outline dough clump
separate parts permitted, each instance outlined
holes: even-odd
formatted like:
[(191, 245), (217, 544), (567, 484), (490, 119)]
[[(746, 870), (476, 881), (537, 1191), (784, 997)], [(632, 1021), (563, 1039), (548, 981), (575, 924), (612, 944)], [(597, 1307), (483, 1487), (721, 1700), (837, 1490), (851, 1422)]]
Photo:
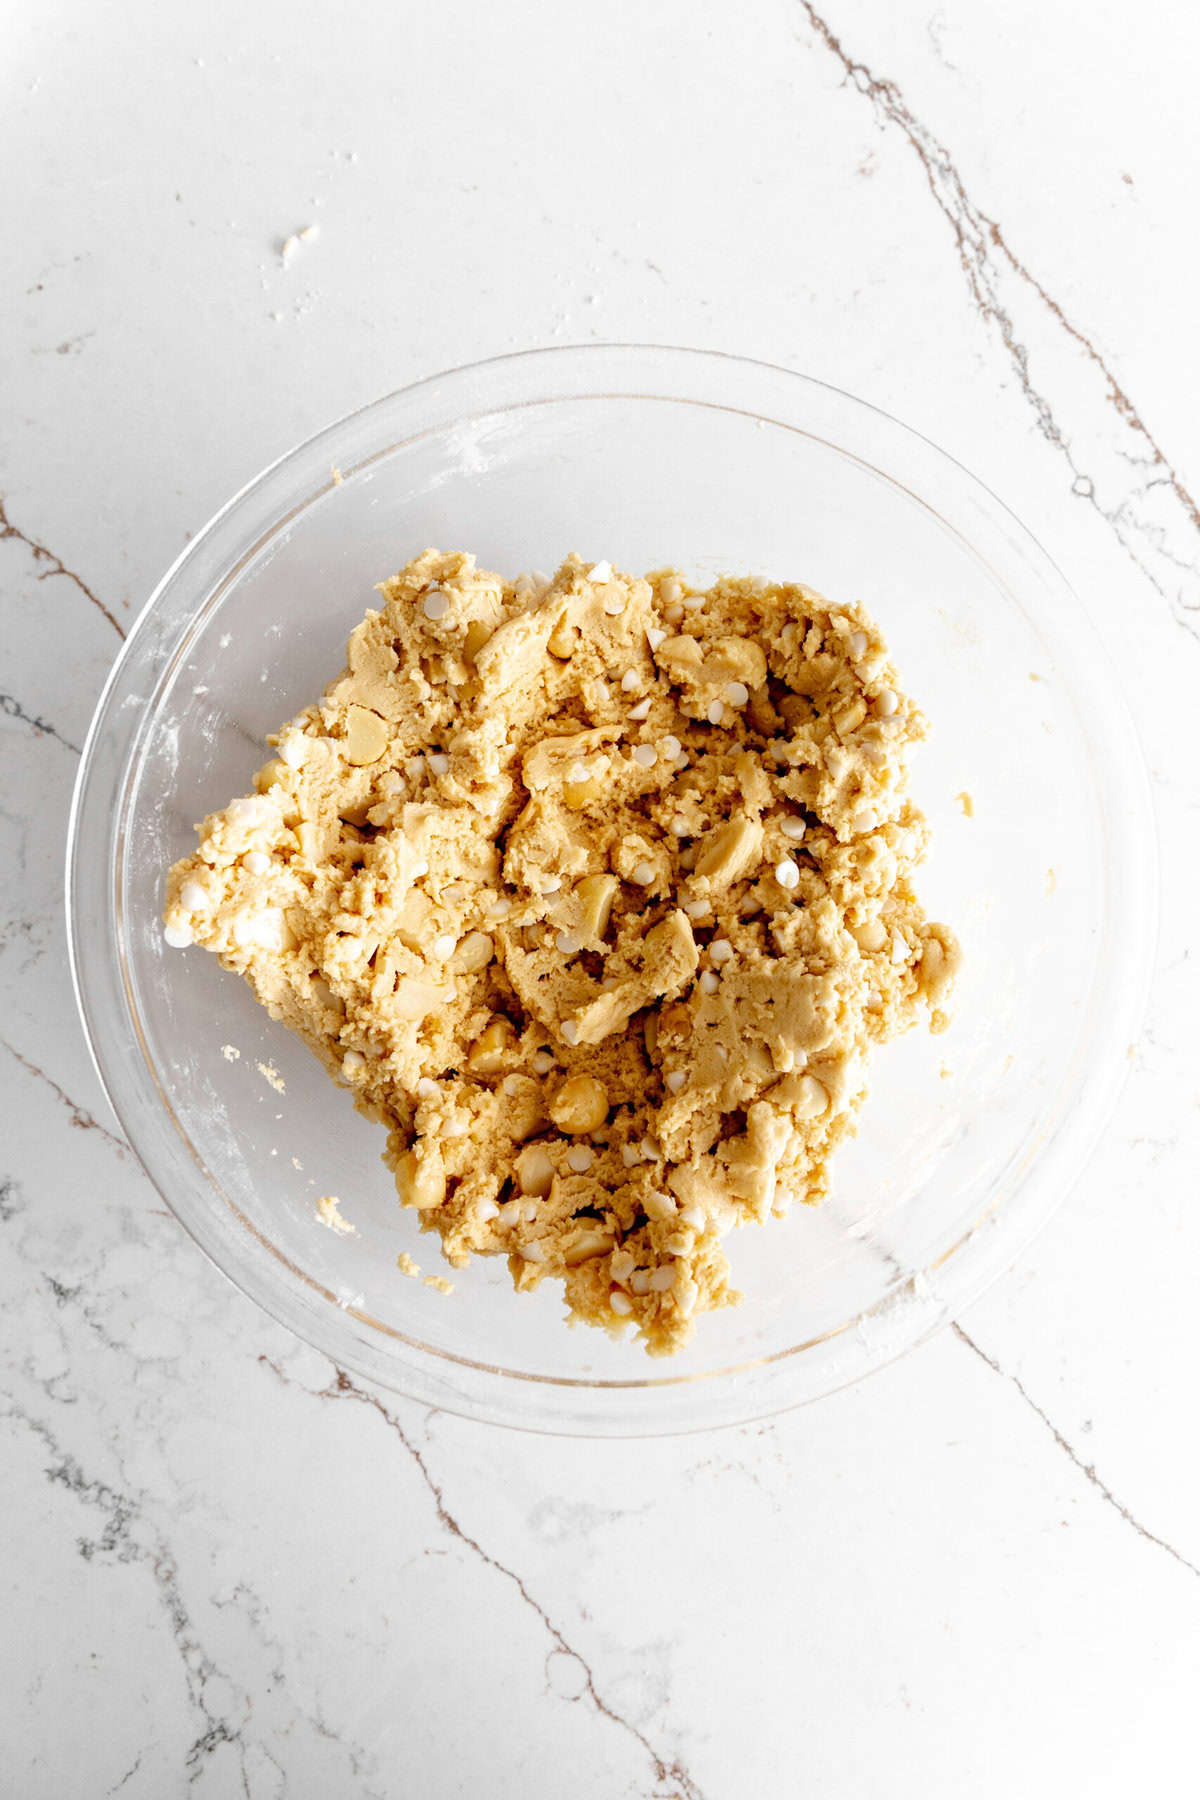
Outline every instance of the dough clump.
[(170, 870), (165, 920), (170, 943), (198, 943), (247, 980), (271, 1015), (299, 1034), (369, 1119), (382, 1123), (399, 1196), (439, 1238), (454, 1268), (478, 1254), (504, 1254), (518, 1291), (561, 1278), (569, 1317), (618, 1332), (632, 1325), (653, 1354), (685, 1344), (699, 1314), (737, 1301), (723, 1244), (731, 1228), (821, 1200), (832, 1151), (856, 1125), (870, 1049), (926, 1017), (940, 1031), (960, 952), (951, 931), (926, 919), (911, 885), (929, 830), (907, 797), (908, 752), (927, 732), (869, 616), (798, 585), (725, 577), (703, 590), (672, 568), (637, 577), (571, 555), (552, 578), (501, 579), (465, 555), (428, 550), (380, 587), (384, 602), (352, 633), (344, 672), (277, 735), (254, 790), (203, 821), (198, 850)]

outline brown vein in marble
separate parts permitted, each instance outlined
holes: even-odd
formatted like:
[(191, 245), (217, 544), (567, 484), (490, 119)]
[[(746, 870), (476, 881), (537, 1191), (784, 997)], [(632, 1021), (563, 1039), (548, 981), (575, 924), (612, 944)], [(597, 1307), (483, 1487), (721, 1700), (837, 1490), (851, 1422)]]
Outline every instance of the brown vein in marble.
[(1003, 1368), (955, 1321), (951, 1328), (954, 1334), (991, 1370), (1013, 1386), (1026, 1404), (1051, 1435), (1058, 1446), (1097, 1492), (1139, 1536), (1160, 1549), (1195, 1576), (1200, 1578), (1200, 1568), (1163, 1539), (1142, 1525), (1099, 1476), (1093, 1464), (1086, 1463), (1026, 1388), (1019, 1376)]
[[(322, 1400), (350, 1399), (375, 1411), (400, 1443), (414, 1465), (433, 1502), (439, 1523), (480, 1561), (511, 1584), (540, 1621), (557, 1650), (578, 1664), (584, 1676), (583, 1690), (599, 1714), (635, 1739), (652, 1763), (656, 1782), (665, 1785), (661, 1800), (704, 1800), (703, 1792), (677, 1759), (668, 1763), (637, 1725), (614, 1709), (599, 1693), (592, 1670), (584, 1657), (568, 1640), (516, 1571), (496, 1559), (458, 1521), (450, 1511), (422, 1453), (379, 1397), (359, 1386), (340, 1369), (335, 1369), (334, 1383), (322, 1390), (304, 1389)], [(288, 1376), (268, 1356), (258, 1357), (285, 1385), (292, 1385)]]
[(48, 721), (38, 715), (30, 714), (14, 696), (0, 692), (0, 714), (28, 725), (37, 736), (48, 736), (56, 740), (73, 754), (77, 756), (81, 754), (80, 747), (68, 740)]
[[(1200, 533), (1200, 508), (1093, 339), (1067, 317), (1059, 303), (1012, 249), (999, 223), (973, 205), (947, 148), (913, 114), (896, 82), (874, 75), (867, 65), (853, 57), (810, 0), (799, 0), (810, 25), (828, 51), (840, 62), (846, 79), (870, 102), (883, 125), (897, 128), (917, 156), (934, 200), (953, 231), (961, 268), (982, 321), (997, 328), (1024, 395), (1033, 408), (1041, 434), (1063, 455), (1073, 475), (1073, 492), (1090, 503), (1155, 588), (1171, 602), (1178, 623), (1200, 640), (1200, 593), (1185, 599), (1175, 577), (1185, 573), (1195, 580), (1200, 573), (1195, 561), (1179, 558), (1166, 547), (1161, 526), (1131, 516), (1130, 501), (1165, 485), (1174, 497), (1186, 529)], [(1145, 478), (1113, 508), (1101, 504), (1093, 478), (1082, 468), (1048, 398), (1032, 381), (1028, 346), (1022, 342), (998, 291), (1002, 266), (1037, 299), (1053, 323), (1078, 350), (1103, 385), (1102, 401), (1114, 410), (1133, 442), (1117, 452)]]
[(29, 1073), (48, 1087), (71, 1114), (71, 1124), (82, 1130), (94, 1130), (123, 1155), (129, 1148), (125, 1141), (109, 1130), (94, 1117), (88, 1110), (72, 1100), (60, 1085), (4, 1038), (0, 1036), (0, 1046)]
[(77, 573), (66, 566), (59, 557), (46, 546), (33, 539), (11, 523), (7, 515), (3, 497), (0, 495), (0, 541), (14, 540), (25, 545), (36, 561), (50, 565), (39, 573), (37, 580), (43, 580), (61, 575), (71, 582), (106, 619), (121, 638), (125, 637), (125, 631), (118, 619)]

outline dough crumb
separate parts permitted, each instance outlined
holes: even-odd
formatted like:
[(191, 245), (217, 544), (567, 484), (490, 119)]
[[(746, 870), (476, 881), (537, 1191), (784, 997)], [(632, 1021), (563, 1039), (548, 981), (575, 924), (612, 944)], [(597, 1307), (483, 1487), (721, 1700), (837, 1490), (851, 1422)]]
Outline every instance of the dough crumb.
[(401, 1273), (408, 1277), (415, 1279), (421, 1278), (422, 1274), (421, 1269), (408, 1252), (401, 1252), (397, 1259), (397, 1265)]
[(233, 1062), (240, 1059), (240, 1050), (231, 1044), (226, 1044), (221, 1047), (221, 1052), (224, 1058), (228, 1061)]
[(447, 1295), (452, 1295), (454, 1291), (453, 1284), (446, 1278), (440, 1275), (429, 1275), (423, 1277), (423, 1285)]
[(302, 245), (313, 241), (319, 236), (320, 226), (314, 223), (307, 225), (292, 233), (287, 234), (278, 244), (278, 253), (282, 264), (286, 266), (292, 261)]
[(333, 1195), (325, 1195), (318, 1198), (316, 1205), (316, 1215), (319, 1221), (335, 1232), (341, 1235), (357, 1235), (357, 1228), (341, 1214), (339, 1198)]
[(382, 1127), (399, 1198), (459, 1269), (475, 1255), (503, 1256), (518, 1293), (560, 1280), (570, 1320), (637, 1335), (653, 1355), (679, 1350), (703, 1313), (739, 1302), (725, 1248), (731, 1231), (822, 1200), (836, 1147), (857, 1129), (872, 1050), (922, 1021), (941, 1032), (961, 957), (953, 931), (925, 915), (914, 886), (930, 832), (908, 794), (908, 758), (928, 729), (866, 610), (760, 575), (697, 583), (676, 567), (629, 575), (610, 561), (569, 556), (555, 573), (502, 578), (463, 554), (428, 550), (380, 586), (380, 603), (351, 634), (344, 671), (279, 731), (252, 791), (203, 821), (198, 849), (170, 871), (164, 921), (171, 942), (200, 944), (246, 980), (273, 1017), (301, 1036), (367, 1119)]
[(286, 1082), (274, 1065), (257, 1061), (256, 1066), (259, 1072), (276, 1093), (286, 1094)]
[(972, 820), (975, 816), (975, 809), (972, 795), (968, 791), (964, 790), (956, 795), (963, 815)]

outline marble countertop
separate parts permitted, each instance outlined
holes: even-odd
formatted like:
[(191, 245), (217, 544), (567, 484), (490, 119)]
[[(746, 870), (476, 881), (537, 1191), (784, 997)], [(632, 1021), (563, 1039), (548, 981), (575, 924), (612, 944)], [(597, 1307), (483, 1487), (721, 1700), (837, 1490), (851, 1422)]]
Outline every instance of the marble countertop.
[[(1200, 1079), (1193, 1044), (1200, 994), (1195, 917), (1200, 817), (1194, 727), (1200, 666), (1200, 336), (1194, 329), (1195, 18), (1161, 0), (1138, 6), (760, 0), (569, 8), (453, 0), (438, 8), (55, 3), (8, 17), (0, 115), (8, 219), (3, 273), (0, 652), (0, 1437), (0, 1796), (174, 1796), (731, 1800), (753, 1795), (949, 1800), (1182, 1790), (1200, 1665), (1200, 1439), (1193, 1426), (1200, 1347)], [(202, 1259), (141, 1173), (101, 1095), (74, 1015), (60, 900), (63, 833), (81, 742), (109, 661), (156, 577), (227, 494), (294, 441), (357, 404), (439, 367), (530, 345), (608, 338), (695, 344), (755, 355), (819, 375), (890, 410), (960, 457), (1011, 504), (1069, 574), (1119, 667), (1155, 787), (1165, 896), (1150, 1011), (1103, 1141), (1040, 1241), (958, 1325), (857, 1389), (762, 1426), (642, 1444), (549, 1440), (486, 1429), (366, 1391), (268, 1321)]]

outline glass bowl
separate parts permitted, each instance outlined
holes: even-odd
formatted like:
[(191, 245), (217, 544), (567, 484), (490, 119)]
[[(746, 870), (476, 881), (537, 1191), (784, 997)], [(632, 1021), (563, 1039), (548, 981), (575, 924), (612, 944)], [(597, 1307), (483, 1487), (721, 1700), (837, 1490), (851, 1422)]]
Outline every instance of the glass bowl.
[[(188, 546), (147, 604), (113, 668), (90, 730), (75, 795), (68, 858), (69, 941), (79, 1005), (100, 1076), (129, 1140), (178, 1220), (242, 1291), (345, 1369), (437, 1407), (514, 1426), (589, 1434), (652, 1434), (747, 1420), (826, 1393), (891, 1359), (951, 1317), (1014, 1259), (1073, 1181), (1108, 1110), (1140, 1018), (1154, 935), (1154, 847), (1142, 760), (1118, 690), (1080, 605), (1051, 561), (1001, 503), (944, 453), (883, 414), (823, 384), (761, 363), (674, 348), (602, 346), (530, 352), (457, 370), (388, 396), (323, 431), (249, 483)], [(373, 585), (426, 546), (473, 550), (483, 567), (552, 569), (568, 550), (638, 571), (673, 561), (695, 575), (753, 571), (808, 582), (835, 600), (865, 602), (934, 731), (914, 762), (914, 795), (936, 830), (920, 886), (928, 910), (960, 933), (967, 959), (949, 1034), (913, 1033), (877, 1054), (860, 1134), (838, 1154), (831, 1200), (727, 1241), (743, 1306), (700, 1319), (692, 1346), (667, 1362), (592, 1330), (566, 1327), (558, 1284), (517, 1297), (500, 1262), (477, 1259), (446, 1296), (397, 1270), (404, 1250), (428, 1273), (443, 1270), (437, 1242), (400, 1208), (380, 1157), (384, 1136), (213, 956), (167, 949), (160, 924), (164, 871), (194, 844), (194, 823), (249, 785), (268, 732), (310, 700), (342, 665), (345, 637), (374, 599)], [(357, 1233), (338, 1236), (315, 1213), (321, 1195), (336, 1194)]]

